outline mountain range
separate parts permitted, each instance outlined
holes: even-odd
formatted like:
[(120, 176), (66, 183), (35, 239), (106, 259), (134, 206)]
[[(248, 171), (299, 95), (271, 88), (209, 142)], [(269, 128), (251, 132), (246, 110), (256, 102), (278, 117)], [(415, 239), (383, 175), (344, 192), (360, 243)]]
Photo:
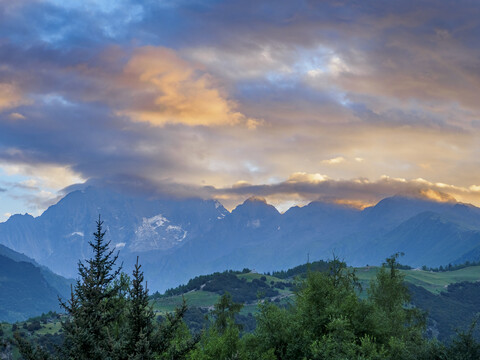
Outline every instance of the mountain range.
[(124, 268), (128, 273), (139, 255), (150, 290), (164, 290), (184, 282), (197, 275), (230, 269), (250, 268), (262, 272), (289, 268), (311, 259), (329, 259), (334, 254), (353, 266), (380, 264), (388, 256), (396, 252), (406, 253), (400, 262), (416, 267), (424, 265), (436, 266), (467, 261), (478, 261), (480, 257), (480, 209), (472, 205), (453, 202), (438, 202), (424, 198), (401, 196), (385, 198), (375, 205), (362, 210), (335, 203), (313, 202), (303, 207), (292, 207), (283, 214), (260, 198), (250, 198), (229, 213), (218, 201), (192, 198), (182, 199), (167, 197), (153, 198), (129, 195), (99, 187), (88, 187), (68, 194), (56, 204), (48, 208), (41, 216), (15, 215), (0, 225), (0, 243), (18, 252), (26, 255), (57, 273), (67, 277), (76, 277), (78, 261), (90, 257), (89, 241), (95, 229), (95, 223), (100, 213), (112, 247), (119, 249)]

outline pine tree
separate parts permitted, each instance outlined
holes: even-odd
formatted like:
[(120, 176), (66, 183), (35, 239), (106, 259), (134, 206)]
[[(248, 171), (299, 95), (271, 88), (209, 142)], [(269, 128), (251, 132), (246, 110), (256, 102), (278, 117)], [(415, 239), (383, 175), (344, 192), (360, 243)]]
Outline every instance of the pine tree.
[(133, 278), (131, 286), (129, 290), (129, 308), (127, 318), (128, 330), (128, 338), (126, 347), (126, 351), (129, 359), (147, 360), (153, 358), (152, 354), (151, 343), (152, 339), (154, 314), (152, 309), (149, 303), (148, 290), (147, 286), (143, 287), (144, 276), (142, 271), (140, 270), (141, 266), (138, 262), (138, 256), (133, 273)]
[(112, 359), (113, 349), (115, 348), (117, 339), (111, 335), (112, 324), (121, 313), (121, 309), (115, 309), (115, 298), (118, 297), (120, 286), (116, 280), (121, 270), (121, 266), (115, 269), (118, 253), (114, 255), (114, 250), (109, 249), (110, 241), (105, 241), (102, 229), (103, 221), (99, 218), (96, 223), (97, 231), (93, 234), (95, 240), (88, 242), (93, 251), (93, 257), (85, 261), (85, 263), (79, 262), (78, 269), (80, 277), (72, 290), (71, 299), (67, 302), (60, 302), (69, 318), (63, 325), (65, 336), (65, 343), (62, 349), (63, 358), (81, 360), (97, 360)]

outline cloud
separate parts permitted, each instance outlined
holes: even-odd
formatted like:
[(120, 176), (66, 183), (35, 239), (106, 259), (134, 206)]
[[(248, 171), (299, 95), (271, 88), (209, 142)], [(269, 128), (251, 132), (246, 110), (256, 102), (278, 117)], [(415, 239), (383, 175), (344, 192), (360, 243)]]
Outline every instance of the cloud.
[(17, 85), (6, 83), (0, 83), (0, 111), (3, 111), (7, 109), (14, 108), (20, 105), (30, 102), (24, 98), (22, 92)]
[(321, 161), (323, 162), (321, 163), (332, 165), (338, 164), (346, 162), (346, 159), (343, 157), (341, 156), (330, 159)]
[(291, 203), (304, 204), (316, 200), (346, 204), (361, 208), (375, 204), (383, 198), (396, 195), (400, 195), (425, 199), (441, 202), (452, 202), (461, 201), (468, 202), (473, 200), (478, 202), (480, 198), (480, 192), (477, 187), (461, 187), (440, 183), (434, 183), (420, 178), (414, 179), (393, 178), (385, 176), (373, 181), (363, 178), (344, 180), (336, 180), (319, 174), (295, 173), (285, 181), (268, 185), (237, 184), (229, 188), (214, 189), (210, 188), (203, 190), (223, 201), (229, 208), (251, 196), (259, 196), (264, 197), (271, 203), (284, 209), (284, 202)]
[(25, 119), (25, 115), (24, 117), (22, 114), (15, 112), (10, 114), (9, 113), (9, 118), (13, 120), (21, 120)]
[(46, 164), (33, 164), (29, 165), (25, 164), (18, 164), (0, 163), (0, 169), (4, 171), (8, 176), (20, 175), (30, 177), (26, 179), (11, 185), (13, 186), (31, 190), (41, 190), (40, 187), (54, 189), (62, 188), (70, 184), (84, 181), (79, 175), (75, 173), (68, 167), (57, 166)]
[(33, 193), (29, 193), (15, 194), (10, 195), (11, 198), (24, 203), (28, 208), (30, 213), (35, 216), (40, 216), (45, 209), (52, 205), (56, 204), (62, 197), (62, 196), (45, 190), (41, 190)]
[[(366, 204), (384, 195), (413, 188), (444, 192), (464, 201), (477, 201), (480, 109), (476, 97), (478, 86), (478, 18), (480, 6), (471, 2), (436, 3), (429, 0), (374, 4), (337, 1), (260, 2), (250, 0), (221, 2), (131, 1), (78, 3), (53, 1), (0, 1), (0, 160), (18, 169), (18, 173), (37, 181), (39, 189), (50, 191), (87, 180), (151, 193), (196, 194), (238, 201), (249, 192), (291, 203), (332, 196), (340, 201)], [(384, 180), (382, 174), (407, 181)], [(431, 179), (427, 186), (414, 179)]]
[(236, 110), (236, 104), (227, 98), (226, 94), (222, 92), (211, 76), (199, 67), (189, 63), (179, 57), (173, 50), (160, 47), (144, 47), (136, 51), (125, 67), (124, 71), (126, 86), (132, 89), (134, 93), (135, 103), (131, 107), (119, 112), (130, 117), (136, 121), (144, 121), (154, 125), (163, 125), (169, 123), (179, 123), (189, 125), (202, 125), (206, 126), (233, 125), (243, 121), (250, 121), (250, 126), (254, 123)]

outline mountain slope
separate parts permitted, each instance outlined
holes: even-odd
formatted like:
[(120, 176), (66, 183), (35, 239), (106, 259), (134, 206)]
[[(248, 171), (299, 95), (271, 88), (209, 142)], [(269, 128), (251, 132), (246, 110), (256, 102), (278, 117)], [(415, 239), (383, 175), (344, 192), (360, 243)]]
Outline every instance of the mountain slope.
[(22, 320), (54, 310), (59, 310), (59, 305), (58, 296), (65, 298), (69, 295), (69, 287), (70, 281), (59, 276), (44, 267), (40, 267), (32, 260), (3, 246), (0, 246), (0, 321), (7, 321), (12, 322)]
[(402, 252), (406, 255), (401, 259), (405, 263), (415, 267), (419, 267), (426, 264), (429, 266), (436, 266), (448, 264), (474, 248), (480, 243), (480, 231), (465, 227), (445, 214), (440, 214), (432, 212), (423, 212), (409, 219), (378, 239), (373, 246), (376, 250), (376, 258), (369, 258), (371, 263), (379, 258), (385, 258), (391, 254), (397, 252)]

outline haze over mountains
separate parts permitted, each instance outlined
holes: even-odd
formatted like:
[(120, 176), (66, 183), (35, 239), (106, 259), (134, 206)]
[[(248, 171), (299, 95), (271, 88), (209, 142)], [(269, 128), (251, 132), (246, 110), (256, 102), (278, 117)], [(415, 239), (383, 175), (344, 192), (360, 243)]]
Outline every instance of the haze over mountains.
[(240, 269), (247, 267), (263, 272), (288, 268), (305, 262), (308, 256), (312, 259), (326, 259), (331, 257), (333, 252), (351, 265), (379, 264), (393, 252), (405, 252), (401, 262), (413, 266), (436, 266), (468, 260), (477, 261), (480, 255), (480, 209), (471, 205), (450, 202), (440, 203), (431, 200), (398, 196), (386, 198), (373, 207), (360, 210), (339, 204), (315, 202), (303, 207), (293, 207), (281, 215), (277, 209), (258, 198), (251, 198), (229, 212), (218, 201), (195, 199), (152, 199), (126, 195), (102, 188), (89, 187), (85, 189), (71, 192), (37, 218), (27, 215), (15, 215), (0, 225), (0, 243), (16, 251), (33, 258), (39, 263), (66, 277), (76, 277), (78, 260), (90, 256), (88, 242), (94, 229), (96, 220), (101, 213), (112, 246), (120, 250), (120, 258), (128, 273), (138, 254), (151, 290), (162, 290), (179, 284), (197, 275), (230, 269)]

